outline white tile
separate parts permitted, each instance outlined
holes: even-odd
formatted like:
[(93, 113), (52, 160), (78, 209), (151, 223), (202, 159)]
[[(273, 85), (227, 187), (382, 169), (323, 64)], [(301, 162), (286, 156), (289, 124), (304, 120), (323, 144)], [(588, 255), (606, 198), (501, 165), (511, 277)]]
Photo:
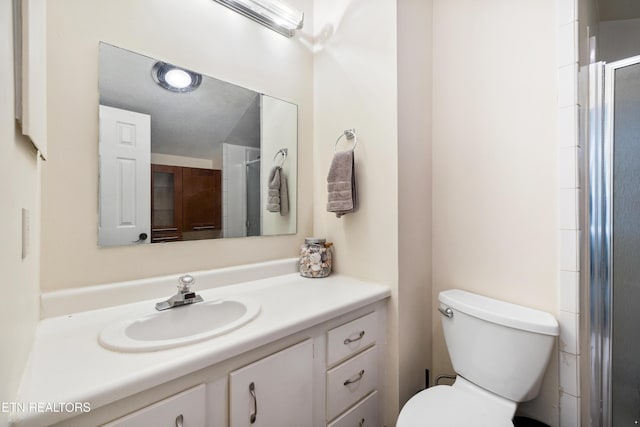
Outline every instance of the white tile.
[(564, 352), (560, 352), (559, 363), (560, 383), (561, 391), (576, 397), (579, 397), (579, 387), (578, 364), (579, 356), (578, 356)]
[(577, 19), (576, 6), (576, 0), (556, 0), (556, 13), (557, 25), (560, 26), (576, 20)]
[(561, 271), (559, 273), (559, 310), (574, 313), (579, 313), (579, 272)]
[(579, 189), (561, 189), (559, 193), (559, 223), (560, 229), (571, 230), (575, 230), (579, 229), (578, 209), (579, 195)]
[(579, 256), (579, 231), (575, 230), (561, 230), (559, 234), (560, 238), (559, 246), (560, 252), (560, 270), (567, 271), (572, 271), (576, 272), (579, 271), (579, 266), (578, 262)]
[(558, 174), (558, 180), (561, 189), (573, 189), (578, 188), (578, 173), (577, 169), (578, 147), (564, 147), (559, 149)]
[(577, 65), (576, 63), (564, 66), (558, 69), (558, 107), (563, 107), (577, 105)]
[(558, 147), (574, 147), (579, 145), (578, 136), (578, 105), (571, 105), (563, 108), (559, 108), (557, 114), (557, 129)]
[(580, 427), (580, 398), (564, 393), (560, 397), (560, 427)]
[(556, 54), (557, 54), (556, 58), (558, 67), (577, 63), (578, 56), (577, 49), (577, 36), (576, 34), (577, 22), (573, 21), (559, 27), (557, 33)]
[(579, 321), (579, 314), (563, 311), (559, 311), (558, 319), (560, 326), (559, 346), (561, 351), (575, 355), (579, 354), (579, 333), (578, 329)]

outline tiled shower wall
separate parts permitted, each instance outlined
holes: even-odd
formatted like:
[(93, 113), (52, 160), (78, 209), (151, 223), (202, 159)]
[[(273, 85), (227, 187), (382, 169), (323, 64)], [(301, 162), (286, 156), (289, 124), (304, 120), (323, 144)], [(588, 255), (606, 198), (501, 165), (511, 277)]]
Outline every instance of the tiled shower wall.
[(560, 325), (559, 353), (560, 397), (560, 427), (580, 427), (580, 366), (581, 360), (579, 340), (580, 308), (579, 282), (581, 229), (579, 217), (579, 203), (582, 195), (579, 162), (584, 150), (580, 145), (578, 131), (578, 120), (580, 108), (578, 97), (578, 17), (576, 0), (556, 0), (557, 8), (557, 41), (558, 95), (557, 116), (559, 203), (559, 273), (558, 318)]

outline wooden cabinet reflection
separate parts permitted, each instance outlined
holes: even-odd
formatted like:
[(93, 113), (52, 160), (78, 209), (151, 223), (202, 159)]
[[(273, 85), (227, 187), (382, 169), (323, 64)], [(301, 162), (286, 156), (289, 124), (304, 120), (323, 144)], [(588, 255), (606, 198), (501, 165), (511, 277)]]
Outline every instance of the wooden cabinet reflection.
[(216, 170), (151, 164), (151, 222), (152, 226), (151, 243), (173, 241), (209, 239), (221, 237), (222, 226), (221, 203), (221, 170)]

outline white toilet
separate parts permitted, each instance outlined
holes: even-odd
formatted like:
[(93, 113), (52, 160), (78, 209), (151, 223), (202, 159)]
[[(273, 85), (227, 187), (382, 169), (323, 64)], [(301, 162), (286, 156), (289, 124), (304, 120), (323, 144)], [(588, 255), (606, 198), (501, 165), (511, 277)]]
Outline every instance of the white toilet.
[(418, 393), (405, 404), (400, 413), (396, 427), (419, 427), (423, 426), (446, 427), (479, 426), (494, 427), (513, 426), (512, 420), (518, 403), (532, 399), (537, 396), (559, 329), (556, 319), (548, 313), (454, 289), (439, 293), (439, 298), (445, 339), (453, 367), (457, 374), (455, 382), (452, 386), (435, 386)]

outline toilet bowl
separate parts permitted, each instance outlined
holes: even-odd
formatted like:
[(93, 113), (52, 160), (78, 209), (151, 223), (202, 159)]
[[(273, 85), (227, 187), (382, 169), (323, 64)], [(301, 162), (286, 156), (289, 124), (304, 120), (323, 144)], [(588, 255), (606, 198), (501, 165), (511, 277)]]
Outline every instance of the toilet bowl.
[(439, 311), (443, 314), (442, 321), (446, 344), (457, 376), (453, 386), (438, 386), (427, 389), (415, 395), (403, 406), (395, 427), (435, 426), (439, 427), (480, 426), (494, 427), (513, 426), (512, 420), (518, 403), (532, 399), (537, 396), (559, 329), (557, 321), (551, 314), (456, 289), (439, 293)]

